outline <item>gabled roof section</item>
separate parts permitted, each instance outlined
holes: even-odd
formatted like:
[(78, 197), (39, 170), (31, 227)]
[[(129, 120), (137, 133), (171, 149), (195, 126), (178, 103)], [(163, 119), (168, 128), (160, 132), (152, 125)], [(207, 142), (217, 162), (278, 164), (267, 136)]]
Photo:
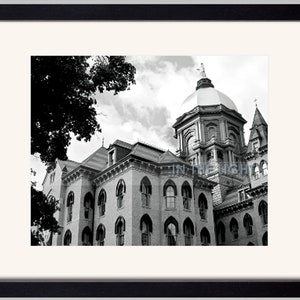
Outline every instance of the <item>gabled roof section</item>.
[(184, 161), (179, 158), (174, 154), (168, 150), (167, 151), (160, 155), (159, 160), (158, 162), (161, 163), (173, 163), (177, 162), (181, 163), (185, 163)]
[(70, 172), (76, 168), (80, 165), (79, 163), (71, 160), (67, 160), (65, 161), (57, 159), (57, 163), (62, 170), (62, 171), (66, 172)]
[(102, 146), (102, 147), (98, 149), (93, 153), (79, 165), (101, 171), (106, 165), (107, 161), (107, 152), (108, 152), (106, 148)]

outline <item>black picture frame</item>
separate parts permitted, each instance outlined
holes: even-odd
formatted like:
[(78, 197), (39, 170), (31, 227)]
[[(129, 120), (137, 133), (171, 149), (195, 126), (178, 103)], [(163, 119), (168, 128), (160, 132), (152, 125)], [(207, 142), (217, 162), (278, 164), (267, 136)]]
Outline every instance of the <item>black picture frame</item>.
[[(2, 279), (0, 283), (0, 297), (296, 297), (300, 296), (300, 280), (244, 280), (232, 279), (228, 280), (220, 279), (198, 281), (186, 279), (173, 281), (169, 280), (130, 280), (102, 281), (72, 281), (68, 280), (60, 281), (50, 280), (46, 281), (28, 280), (22, 280), (14, 281)], [(276, 4), (258, 5), (245, 4), (223, 5), (216, 4), (182, 5), (154, 5), (150, 4), (144, 5), (129, 4), (123, 5), (65, 5), (43, 5), (7, 5), (0, 5), (0, 21), (251, 21), (300, 21), (300, 5), (280, 5)]]

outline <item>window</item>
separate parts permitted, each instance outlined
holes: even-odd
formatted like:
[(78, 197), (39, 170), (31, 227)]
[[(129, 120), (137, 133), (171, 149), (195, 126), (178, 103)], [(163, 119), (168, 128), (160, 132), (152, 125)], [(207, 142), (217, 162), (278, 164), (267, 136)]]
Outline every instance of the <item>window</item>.
[(182, 190), (183, 204), (184, 209), (189, 210), (191, 209), (191, 204), (192, 192), (190, 184), (186, 181), (185, 181), (182, 186)]
[(50, 176), (50, 184), (54, 182), (55, 178), (55, 172), (53, 172)]
[(70, 246), (71, 244), (72, 239), (72, 235), (70, 230), (67, 230), (64, 237), (64, 246)]
[(97, 245), (102, 246), (104, 246), (105, 234), (105, 228), (103, 224), (100, 224), (97, 229), (96, 233), (96, 237)]
[(114, 163), (114, 151), (111, 151), (109, 154), (109, 166), (113, 165)]
[(195, 138), (194, 136), (190, 136), (187, 141), (187, 152), (188, 154), (192, 154), (194, 152), (193, 147), (195, 142)]
[(81, 242), (82, 240), (82, 245), (85, 246), (91, 246), (92, 244), (92, 232), (90, 228), (91, 227), (86, 226), (82, 231)]
[(194, 226), (194, 225), (190, 218), (186, 218), (183, 224), (183, 230), (185, 237), (185, 244), (186, 246), (190, 246), (193, 245)]
[(260, 177), (260, 173), (259, 166), (256, 164), (254, 164), (252, 168), (253, 172), (252, 173), (254, 179), (258, 179)]
[(204, 194), (202, 192), (199, 196), (198, 200), (198, 204), (199, 208), (200, 217), (202, 220), (206, 220), (207, 218), (207, 208), (208, 210), (207, 200)]
[(141, 243), (144, 247), (145, 246), (151, 245), (151, 235), (153, 228), (152, 221), (148, 214), (144, 214), (140, 221), (141, 239)]
[(252, 230), (253, 223), (252, 218), (248, 213), (244, 216), (243, 224), (244, 222), (244, 226), (246, 230), (246, 234), (248, 235), (252, 235), (253, 231)]
[(239, 235), (238, 231), (239, 229), (237, 220), (234, 218), (232, 218), (230, 222), (230, 230), (232, 234), (234, 240), (237, 240)]
[(217, 226), (217, 241), (218, 245), (221, 245), (225, 243), (225, 224), (224, 226), (223, 222), (219, 222)]
[(217, 157), (219, 161), (223, 161), (223, 152), (219, 150), (217, 150)]
[(69, 192), (67, 199), (67, 222), (71, 222), (72, 220), (72, 213), (74, 201), (74, 194), (71, 190), (71, 192)]
[(150, 207), (150, 197), (152, 193), (152, 188), (150, 180), (145, 176), (142, 180), (140, 186), (141, 198), (142, 202), (142, 206), (145, 207)]
[(214, 127), (209, 127), (208, 132), (208, 139), (209, 141), (212, 137), (216, 137), (216, 128)]
[(103, 189), (101, 189), (101, 190), (98, 197), (99, 214), (99, 216), (101, 216), (105, 215), (105, 211), (106, 197), (106, 191)]
[(258, 209), (260, 217), (261, 217), (262, 223), (264, 225), (268, 224), (268, 218), (267, 207), (267, 203), (263, 200), (262, 200), (259, 205)]
[(177, 189), (175, 184), (172, 180), (168, 180), (165, 184), (163, 190), (163, 194), (165, 198), (166, 202), (166, 209), (175, 209), (176, 207), (176, 201)]
[(93, 202), (93, 197), (91, 193), (89, 192), (85, 195), (84, 200), (84, 218), (87, 219), (92, 216)]
[(255, 142), (253, 142), (252, 146), (253, 152), (258, 152), (259, 146), (259, 142), (257, 141)]
[(210, 235), (208, 229), (207, 231), (207, 227), (206, 229), (205, 227), (201, 230), (200, 235), (202, 245), (207, 246), (210, 244)]
[(261, 165), (261, 172), (263, 176), (269, 175), (268, 174), (268, 169), (267, 162), (263, 160), (260, 165)]
[(164, 225), (164, 232), (166, 235), (167, 241), (167, 245), (170, 246), (176, 246), (177, 244), (178, 225), (178, 223), (175, 218), (171, 217), (169, 217), (166, 221)]
[(122, 208), (124, 205), (124, 195), (126, 192), (126, 187), (125, 183), (123, 179), (120, 179), (117, 185), (116, 190), (117, 202), (117, 206), (118, 208)]
[(124, 244), (124, 240), (125, 224), (125, 220), (124, 218), (120, 216), (116, 221), (115, 225), (116, 243), (117, 246), (123, 246)]
[(268, 244), (268, 234), (266, 231), (262, 238), (262, 244), (265, 246), (269, 245)]

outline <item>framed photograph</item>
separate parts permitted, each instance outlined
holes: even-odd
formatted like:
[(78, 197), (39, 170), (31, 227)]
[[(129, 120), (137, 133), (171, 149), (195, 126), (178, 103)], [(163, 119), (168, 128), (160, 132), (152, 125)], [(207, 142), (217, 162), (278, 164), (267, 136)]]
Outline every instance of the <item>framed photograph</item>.
[(298, 79), (300, 44), (300, 5), (202, 4), (92, 4), (88, 5), (62, 4), (0, 4), (2, 108), (1, 121), (2, 128), (3, 186), (1, 223), (2, 243), (0, 277), (0, 297), (269, 297), (300, 296), (298, 213), (300, 206), (297, 195), (298, 161)]

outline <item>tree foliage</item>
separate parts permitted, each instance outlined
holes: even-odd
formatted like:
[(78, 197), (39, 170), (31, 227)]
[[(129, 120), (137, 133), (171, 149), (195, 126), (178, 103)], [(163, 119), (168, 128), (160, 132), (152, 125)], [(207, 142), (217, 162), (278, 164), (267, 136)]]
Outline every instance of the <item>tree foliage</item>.
[(38, 191), (31, 185), (31, 224), (32, 228), (31, 235), (31, 245), (39, 245), (44, 244), (44, 232), (48, 231), (51, 233), (55, 233), (59, 231), (59, 226), (57, 221), (54, 216), (54, 213), (59, 209), (58, 204), (58, 200), (52, 197), (47, 198), (42, 191)]
[(96, 131), (101, 131), (100, 126), (97, 122), (96, 117), (96, 111), (93, 106), (95, 99), (95, 93), (97, 90), (102, 94), (105, 90), (112, 91), (116, 94), (129, 88), (130, 85), (135, 83), (134, 76), (136, 71), (134, 66), (127, 62), (124, 56), (104, 56), (93, 58), (86, 56), (33, 56), (31, 59), (31, 154), (39, 154), (42, 161), (49, 164), (57, 158), (64, 160), (67, 159), (67, 149), (71, 140), (71, 132), (75, 135), (78, 140), (83, 140), (88, 141)]

